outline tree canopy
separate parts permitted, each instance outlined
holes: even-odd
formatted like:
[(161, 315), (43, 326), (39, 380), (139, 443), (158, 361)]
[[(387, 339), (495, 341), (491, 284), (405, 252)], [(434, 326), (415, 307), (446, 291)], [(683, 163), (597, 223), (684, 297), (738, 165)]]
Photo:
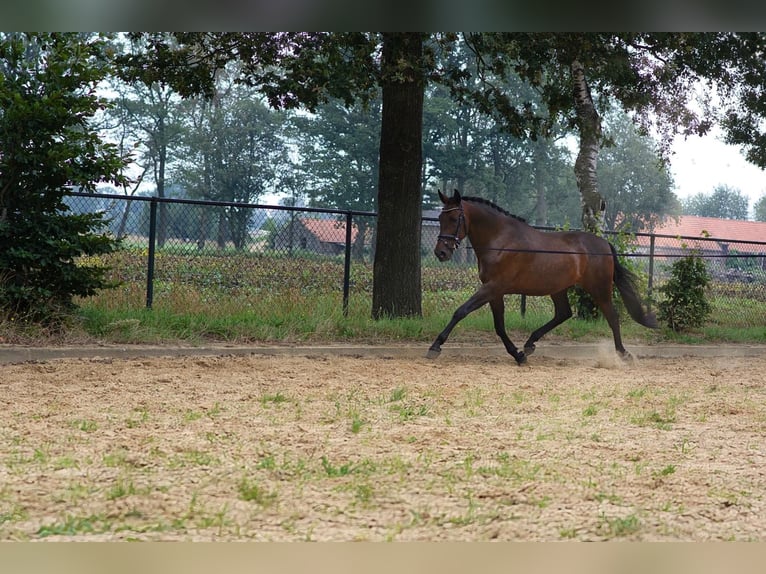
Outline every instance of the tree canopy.
[(739, 190), (726, 185), (719, 185), (710, 193), (701, 192), (682, 201), (683, 210), (684, 214), (706, 217), (746, 220), (748, 216), (748, 198)]
[[(301, 175), (257, 165), (259, 157), (285, 166), (282, 125), (267, 109), (316, 111), (321, 121), (355, 123), (355, 113), (370, 127), (376, 125), (370, 115), (380, 110), (379, 142), (371, 147), (366, 135), (363, 162), (356, 165), (359, 184), (377, 190), (373, 203), (379, 212), (375, 253), (373, 316), (420, 315), (420, 211), (430, 182), (470, 186), (542, 223), (555, 211), (579, 199), (584, 226), (597, 228), (618, 213), (644, 216), (671, 200), (663, 167), (638, 177), (637, 165), (650, 165), (650, 153), (637, 134), (654, 134), (662, 158), (675, 134), (703, 134), (719, 120), (730, 142), (745, 146), (749, 159), (763, 166), (766, 157), (762, 118), (766, 112), (763, 84), (765, 33), (373, 33), (277, 32), (273, 33), (132, 33), (132, 51), (115, 56), (105, 39), (91, 34), (4, 35), (4, 122), (9, 126), (23, 116), (13, 105), (52, 86), (57, 95), (44, 101), (46, 119), (65, 101), (69, 112), (58, 117), (63, 127), (47, 140), (54, 166), (45, 174), (57, 182), (34, 183), (39, 188), (62, 190), (67, 184), (93, 190), (96, 181), (118, 180), (119, 154), (95, 136), (89, 114), (105, 105), (95, 93), (94, 83), (112, 74), (153, 96), (180, 120), (169, 123), (159, 107), (135, 109), (134, 118), (166, 119), (145, 133), (146, 156), (156, 167), (158, 193), (164, 182), (169, 143), (200, 160), (186, 165), (183, 172), (198, 180), (197, 189), (242, 201), (257, 197), (265, 181), (282, 181), (294, 190)], [(27, 184), (18, 176), (29, 166), (10, 166), (18, 157), (4, 151), (3, 218), (9, 220), (8, 189), (20, 194)], [(604, 147), (613, 131), (608, 114), (615, 107), (629, 114), (639, 133), (620, 127), (621, 147)], [(31, 142), (50, 130), (29, 109), (25, 133)], [(316, 182), (309, 183), (329, 201), (344, 201), (354, 194)], [(32, 62), (37, 89), (16, 80), (20, 61)], [(573, 172), (564, 174), (569, 150), (559, 142), (565, 135), (578, 141)], [(333, 159), (330, 152), (310, 163), (328, 172), (346, 150)], [(228, 76), (231, 100), (223, 110), (221, 79)], [(314, 138), (313, 146), (347, 146), (338, 133), (334, 143)], [(41, 211), (58, 209), (34, 196), (30, 205)], [(613, 165), (635, 166), (620, 181)], [(9, 127), (7, 149), (20, 145)], [(13, 48), (7, 39), (26, 38), (23, 48)], [(564, 192), (574, 180), (578, 193)], [(352, 177), (353, 161), (342, 170)], [(207, 143), (199, 137), (206, 128), (210, 137)], [(242, 222), (226, 221), (232, 229)]]

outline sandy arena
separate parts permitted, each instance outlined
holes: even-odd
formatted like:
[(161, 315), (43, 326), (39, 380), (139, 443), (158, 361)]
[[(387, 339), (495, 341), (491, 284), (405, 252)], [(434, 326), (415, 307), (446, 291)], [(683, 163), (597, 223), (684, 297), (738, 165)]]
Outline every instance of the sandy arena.
[(84, 349), (0, 349), (0, 540), (238, 540), (272, 541), (497, 540), (547, 541), (566, 540), (766, 540), (766, 386), (766, 349), (757, 347), (705, 348), (634, 348), (635, 361), (618, 362), (606, 345), (542, 345), (523, 368), (494, 347), (468, 348), (446, 345), (438, 361), (424, 359), (425, 347), (351, 348), (217, 349), (108, 348), (91, 350), (92, 358), (75, 357)]

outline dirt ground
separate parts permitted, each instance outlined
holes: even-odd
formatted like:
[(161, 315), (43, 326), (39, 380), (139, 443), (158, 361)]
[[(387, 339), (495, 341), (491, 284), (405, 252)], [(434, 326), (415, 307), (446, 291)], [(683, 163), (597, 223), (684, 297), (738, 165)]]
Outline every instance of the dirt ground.
[(408, 350), (343, 353), (294, 350), (211, 355), (75, 358), (0, 364), (0, 540), (255, 540), (259, 541), (506, 540), (541, 541), (570, 540), (766, 540), (766, 354), (733, 348), (706, 357), (698, 350), (653, 357), (647, 350), (628, 363), (616, 360), (606, 346), (572, 346), (534, 355), (523, 368), (501, 354), (480, 350), (459, 353), (449, 348), (434, 362)]

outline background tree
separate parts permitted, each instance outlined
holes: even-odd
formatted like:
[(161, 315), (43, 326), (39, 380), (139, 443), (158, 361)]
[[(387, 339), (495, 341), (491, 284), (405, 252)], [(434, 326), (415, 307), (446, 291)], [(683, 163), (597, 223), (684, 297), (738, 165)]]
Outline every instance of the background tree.
[[(233, 203), (256, 203), (265, 193), (278, 191), (278, 181), (287, 165), (287, 149), (283, 136), (283, 116), (267, 107), (253, 89), (235, 83), (231, 73), (219, 73), (216, 78), (214, 95), (211, 99), (193, 98), (186, 102), (189, 121), (184, 133), (182, 149), (183, 159), (179, 161), (175, 174), (177, 180), (186, 187), (190, 196), (209, 200)], [(229, 206), (218, 210), (217, 233), (217, 244), (223, 248), (229, 240), (238, 250), (244, 247), (250, 225), (250, 210)], [(209, 222), (201, 220), (199, 233), (205, 233)]]
[[(740, 143), (750, 141), (759, 146), (757, 123), (766, 111), (762, 83), (764, 64), (762, 57), (766, 43), (764, 34), (704, 33), (482, 33), (468, 35), (468, 42), (479, 58), (479, 76), (485, 80), (481, 90), (457, 89), (459, 97), (467, 98), (512, 129), (544, 135), (553, 121), (578, 131), (581, 165), (576, 168), (583, 204), (583, 223), (586, 228), (593, 227), (589, 213), (599, 213), (601, 196), (595, 175), (597, 168), (600, 114), (614, 101), (631, 114), (642, 131), (658, 133), (661, 153), (666, 153), (675, 133), (704, 135), (717, 119), (712, 95), (723, 95), (721, 108), (731, 107), (739, 102), (741, 114), (729, 113), (727, 125), (733, 126), (744, 117), (745, 132), (739, 131)], [(516, 103), (497, 86), (496, 77), (506, 77), (513, 72), (539, 91), (546, 113), (540, 114), (528, 106)], [(597, 135), (594, 140), (584, 128)]]
[[(173, 155), (179, 145), (185, 116), (182, 103), (178, 94), (168, 83), (144, 77), (138, 77), (129, 82), (115, 82), (114, 88), (117, 93), (115, 105), (112, 111), (113, 116), (119, 118), (122, 129), (127, 131), (134, 144), (134, 161), (144, 173), (150, 173), (150, 178), (142, 177), (145, 183), (149, 180), (154, 183), (156, 196), (160, 198), (168, 197), (167, 191), (171, 183), (169, 176), (174, 159)], [(170, 224), (167, 203), (159, 203), (156, 240), (158, 248), (165, 245)], [(148, 48), (141, 38), (135, 38), (125, 49), (133, 53), (138, 53)]]
[(114, 146), (101, 141), (90, 123), (95, 114), (108, 104), (95, 89), (110, 71), (107, 53), (110, 48), (107, 38), (95, 35), (53, 34), (0, 34), (0, 246), (0, 308), (10, 316), (48, 323), (58, 322), (73, 308), (75, 296), (87, 296), (110, 285), (105, 278), (105, 268), (96, 264), (77, 264), (79, 256), (107, 253), (114, 249), (116, 241), (99, 233), (105, 224), (101, 214), (72, 214), (62, 200), (65, 192), (73, 187), (93, 192), (98, 182), (125, 183), (121, 172), (126, 163)]
[(746, 220), (748, 216), (748, 198), (739, 190), (726, 185), (718, 185), (711, 194), (699, 193), (682, 201), (683, 213), (687, 215), (693, 215), (705, 217)]
[(754, 205), (754, 219), (757, 221), (766, 221), (766, 195), (763, 195), (758, 199)]
[[(380, 140), (380, 99), (376, 98), (368, 104), (357, 103), (347, 107), (340, 100), (332, 99), (318, 107), (315, 114), (294, 114), (291, 120), (292, 128), (290, 138), (294, 141), (299, 159), (293, 166), (293, 174), (299, 174), (303, 185), (302, 191), (309, 199), (311, 204), (330, 208), (369, 211), (376, 211), (379, 174), (378, 164)], [(357, 260), (363, 257), (370, 222), (359, 217), (356, 222), (357, 232), (352, 254)]]
[[(766, 75), (766, 60), (763, 55), (766, 50), (766, 32), (750, 32), (725, 35), (718, 48), (719, 53), (727, 55), (729, 59), (737, 58), (737, 65), (726, 67), (727, 76), (720, 89), (726, 103), (726, 109), (721, 123), (725, 131), (725, 141), (730, 144), (742, 146), (748, 161), (761, 168), (766, 169), (766, 94), (764, 79)], [(717, 64), (725, 67), (726, 60)]]
[(305, 175), (305, 192), (312, 205), (319, 205), (339, 209), (350, 209), (373, 212), (376, 208), (378, 176), (378, 162), (380, 139), (380, 99), (376, 99), (366, 105), (358, 103), (348, 107), (336, 99), (332, 99), (318, 107), (314, 114), (294, 114), (291, 120), (291, 138), (295, 143), (299, 161), (293, 168)]
[[(515, 135), (465, 101), (456, 102), (444, 86), (433, 83), (426, 93), (424, 108), (424, 164), (426, 188), (457, 189), (462, 193), (482, 196), (508, 208), (515, 213), (540, 225), (560, 225), (580, 219), (570, 151), (561, 141), (562, 131), (552, 125), (547, 137), (527, 139)], [(536, 93), (516, 77), (510, 77), (504, 89), (539, 106), (540, 102)], [(462, 50), (462, 57), (452, 64), (462, 68), (470, 68), (473, 64), (468, 53)], [(433, 203), (438, 206), (439, 200), (433, 197)]]
[[(515, 137), (547, 137), (555, 124), (577, 133), (579, 144), (575, 173), (582, 202), (583, 226), (599, 230), (604, 206), (597, 179), (598, 150), (603, 138), (599, 114), (614, 100), (631, 113), (642, 130), (655, 129), (664, 149), (676, 134), (705, 134), (714, 121), (708, 96), (715, 89), (735, 95), (738, 80), (754, 73), (748, 83), (755, 90), (763, 65), (756, 62), (766, 44), (762, 35), (726, 33), (476, 33), (462, 37), (456, 34), (292, 33), (177, 33), (172, 43), (157, 35), (149, 35), (145, 54), (127, 62), (126, 77), (139, 76), (148, 81), (160, 78), (186, 93), (213, 94), (212, 73), (234, 59), (242, 64), (239, 80), (257, 88), (275, 108), (305, 107), (311, 111), (329, 97), (337, 97), (347, 104), (368, 101), (383, 86), (383, 119), (381, 132), (378, 234), (373, 286), (373, 316), (420, 314), (419, 218), (421, 191), (410, 175), (419, 161), (422, 116), (411, 112), (420, 106), (412, 88), (434, 82), (447, 86), (452, 97), (490, 115)], [(512, 73), (539, 93), (540, 106), (505, 89)], [(475, 69), (455, 65), (448, 56), (463, 38), (475, 56)], [(401, 104), (400, 117), (385, 112)], [(401, 56), (397, 61), (388, 59), (392, 53)], [(405, 50), (410, 43), (418, 49)]]
[(634, 122), (622, 110), (614, 108), (604, 114), (604, 130), (609, 143), (601, 149), (598, 176), (601, 190), (607, 206), (604, 215), (606, 229), (626, 228), (634, 232), (650, 229), (665, 216), (677, 212), (681, 207), (673, 191), (673, 179), (658, 156), (655, 141), (648, 136), (640, 134)]

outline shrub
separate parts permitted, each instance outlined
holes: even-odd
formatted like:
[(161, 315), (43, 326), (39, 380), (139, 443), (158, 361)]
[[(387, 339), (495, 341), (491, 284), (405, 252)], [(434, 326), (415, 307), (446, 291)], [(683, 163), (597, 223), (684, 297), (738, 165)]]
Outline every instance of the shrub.
[(105, 222), (101, 214), (72, 214), (63, 202), (63, 194), (73, 188), (93, 192), (98, 181), (122, 184), (125, 180), (121, 173), (126, 161), (114, 145), (101, 141), (91, 120), (108, 102), (95, 95), (95, 88), (109, 71), (106, 61), (110, 48), (106, 38), (96, 34), (52, 33), (5, 33), (0, 35), (0, 151), (0, 314), (29, 321), (56, 324), (74, 307), (74, 297), (92, 295), (99, 289), (112, 286), (105, 278), (106, 269), (100, 266), (77, 264), (81, 256), (98, 256), (115, 250), (116, 242), (102, 233)]
[(705, 289), (711, 280), (703, 259), (693, 252), (673, 264), (669, 281), (658, 290), (665, 298), (658, 303), (658, 314), (661, 321), (667, 324), (669, 328), (676, 332), (680, 332), (689, 328), (701, 326), (712, 310), (705, 296)]

